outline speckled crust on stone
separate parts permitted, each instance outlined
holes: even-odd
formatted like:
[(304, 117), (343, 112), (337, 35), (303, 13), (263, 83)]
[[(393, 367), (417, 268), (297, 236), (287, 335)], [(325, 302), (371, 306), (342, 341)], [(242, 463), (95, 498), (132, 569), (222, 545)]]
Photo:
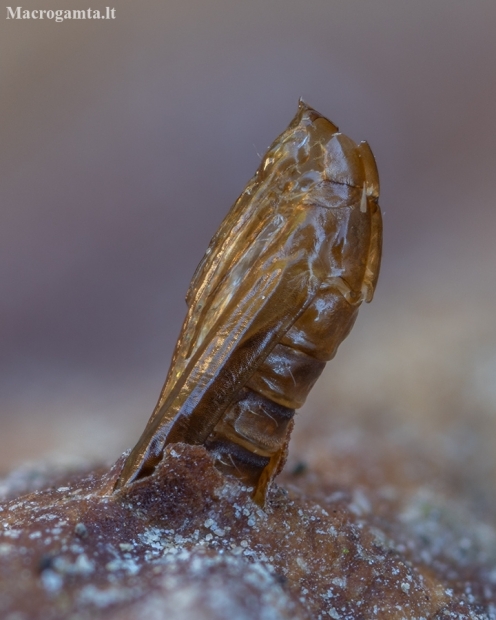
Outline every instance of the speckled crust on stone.
[[(442, 515), (450, 507), (439, 498), (430, 499), (431, 514), (425, 514), (425, 497), (401, 506), (398, 498), (375, 490), (340, 488), (324, 483), (316, 484), (311, 475), (286, 476), (286, 488), (274, 487), (265, 512), (252, 502), (249, 490), (239, 483), (227, 480), (213, 467), (211, 457), (202, 446), (175, 444), (167, 449), (165, 457), (152, 476), (131, 484), (116, 495), (107, 495), (123, 465), (122, 458), (111, 471), (69, 478), (66, 482), (0, 504), (0, 618), (7, 620), (76, 618), (147, 619), (311, 619), (494, 618), (495, 600), (493, 590), (495, 539), (478, 524), (468, 523), (460, 546), (460, 521), (455, 511)], [(472, 550), (457, 555), (453, 549)], [(439, 539), (447, 548), (439, 549)]]

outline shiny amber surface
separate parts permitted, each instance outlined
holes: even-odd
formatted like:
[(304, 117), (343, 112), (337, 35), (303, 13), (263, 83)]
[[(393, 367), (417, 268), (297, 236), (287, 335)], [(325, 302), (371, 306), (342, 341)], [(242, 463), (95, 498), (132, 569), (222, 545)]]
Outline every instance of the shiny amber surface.
[(382, 222), (378, 204), (379, 184), (374, 158), (366, 142), (357, 145), (331, 122), (301, 101), (295, 118), (270, 147), (256, 173), (221, 224), (194, 276), (187, 295), (188, 310), (161, 396), (143, 434), (127, 460), (116, 488), (152, 473), (168, 444), (180, 442), (204, 445), (212, 453), (217, 467), (255, 487), (255, 500), (263, 504), (268, 485), (284, 464), (295, 409), (301, 407), (316, 380), (352, 327), (362, 300), (371, 301), (377, 281), (381, 256)]

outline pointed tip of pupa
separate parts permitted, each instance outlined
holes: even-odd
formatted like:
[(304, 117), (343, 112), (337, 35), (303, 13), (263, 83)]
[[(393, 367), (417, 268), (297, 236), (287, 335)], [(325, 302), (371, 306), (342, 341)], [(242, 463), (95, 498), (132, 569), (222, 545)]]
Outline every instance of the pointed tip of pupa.
[(313, 123), (318, 119), (322, 119), (328, 123), (333, 127), (333, 133), (340, 131), (337, 126), (307, 103), (301, 96), (298, 101), (298, 110), (295, 119), (298, 125), (300, 123), (306, 124)]

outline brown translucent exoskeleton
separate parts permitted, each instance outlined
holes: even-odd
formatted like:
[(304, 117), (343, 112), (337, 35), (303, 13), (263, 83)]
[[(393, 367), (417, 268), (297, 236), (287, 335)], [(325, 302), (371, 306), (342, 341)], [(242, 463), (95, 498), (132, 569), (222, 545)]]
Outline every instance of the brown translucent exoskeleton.
[(195, 274), (187, 294), (188, 311), (158, 403), (138, 443), (128, 457), (115, 488), (151, 474), (162, 457), (165, 445), (178, 442), (203, 445), (211, 452), (218, 469), (254, 487), (254, 500), (263, 505), (269, 484), (285, 463), (295, 409), (300, 408), (324, 367), (353, 326), (361, 301), (371, 301), (379, 274), (382, 234), (381, 212), (378, 205), (379, 183), (374, 157), (366, 141), (357, 145), (331, 122), (301, 101), (295, 118), (270, 147), (256, 173), (221, 224)]

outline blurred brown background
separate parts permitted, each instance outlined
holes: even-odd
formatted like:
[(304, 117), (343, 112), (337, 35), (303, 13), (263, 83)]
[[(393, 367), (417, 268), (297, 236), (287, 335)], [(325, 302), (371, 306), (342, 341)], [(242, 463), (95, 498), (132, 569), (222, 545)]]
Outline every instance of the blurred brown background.
[[(117, 0), (115, 21), (1, 21), (0, 166), (0, 471), (35, 458), (114, 458), (137, 439), (157, 399), (185, 310), (184, 295), (191, 276), (217, 226), (254, 171), (263, 152), (294, 115), (300, 95), (356, 140), (368, 139), (376, 156), (381, 176), (385, 234), (383, 268), (375, 301), (362, 310), (357, 324), (300, 415), (293, 450), (311, 461), (313, 447), (326, 442), (330, 451), (356, 441), (418, 452), (418, 458), (436, 458), (446, 472), (457, 468), (457, 479), (487, 499), (494, 490), (496, 413), (495, 243), (496, 5), (493, 0), (413, 0), (244, 0), (180, 0), (137, 2)], [(62, 8), (51, 0), (23, 3), (23, 8)], [(63, 8), (87, 8), (81, 1), (65, 0)]]

